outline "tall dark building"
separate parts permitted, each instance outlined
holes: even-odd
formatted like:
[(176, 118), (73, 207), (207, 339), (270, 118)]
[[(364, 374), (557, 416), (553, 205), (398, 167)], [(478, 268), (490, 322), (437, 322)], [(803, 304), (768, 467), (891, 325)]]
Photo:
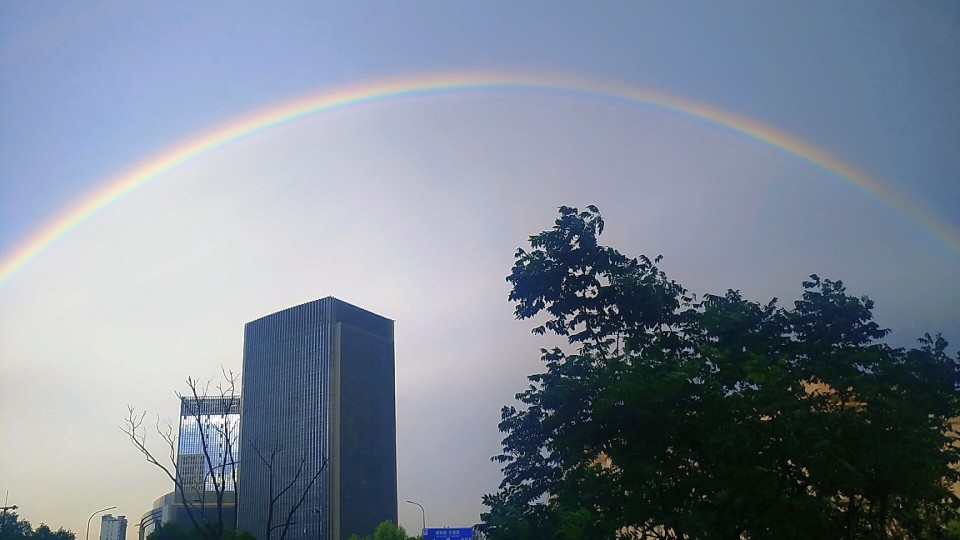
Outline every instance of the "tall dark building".
[(245, 325), (241, 428), (241, 454), (245, 457), (239, 469), (238, 530), (251, 532), (260, 540), (279, 539), (283, 525), (288, 524), (286, 540), (342, 540), (352, 534), (369, 535), (385, 518), (397, 522), (396, 433), (393, 321), (329, 296), (260, 318)]

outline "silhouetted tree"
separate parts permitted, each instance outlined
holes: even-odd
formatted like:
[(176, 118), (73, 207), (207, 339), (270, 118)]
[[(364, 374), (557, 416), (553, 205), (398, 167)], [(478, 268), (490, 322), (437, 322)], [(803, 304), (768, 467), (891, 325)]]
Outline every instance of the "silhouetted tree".
[(32, 537), (33, 540), (75, 540), (75, 534), (61, 527), (54, 531), (48, 526), (42, 523), (38, 528), (34, 530)]
[(29, 521), (19, 518), (15, 511), (4, 511), (0, 513), (0, 540), (20, 540), (30, 538), (33, 532), (32, 526)]
[(960, 459), (955, 418), (960, 417), (960, 362), (946, 353), (947, 343), (941, 336), (924, 336), (915, 350), (894, 349), (880, 341), (888, 332), (872, 321), (872, 300), (848, 296), (842, 282), (811, 276), (792, 310), (746, 300), (736, 291), (697, 298), (657, 267), (660, 258), (630, 257), (597, 242), (605, 224), (596, 206), (583, 211), (563, 206), (553, 228), (531, 237), (529, 250), (519, 249), (509, 280), (517, 319), (539, 318), (533, 333), (564, 336), (574, 350), (542, 350), (545, 371), (529, 377), (530, 386), (516, 396), (521, 405), (502, 408), (503, 452), (493, 458), (505, 466), (499, 492), (484, 496), (483, 529), (491, 539), (626, 538), (687, 539), (835, 538), (943, 538), (960, 502), (949, 488), (960, 479), (954, 466)]
[(61, 527), (54, 531), (50, 527), (42, 523), (35, 531), (29, 521), (20, 518), (15, 511), (4, 511), (0, 513), (0, 540), (75, 540), (75, 534), (72, 532)]

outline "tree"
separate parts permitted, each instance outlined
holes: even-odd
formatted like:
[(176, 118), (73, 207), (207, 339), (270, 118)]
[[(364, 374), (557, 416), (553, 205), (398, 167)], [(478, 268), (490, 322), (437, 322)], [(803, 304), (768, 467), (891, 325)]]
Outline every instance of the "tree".
[(152, 530), (146, 537), (146, 540), (194, 540), (197, 536), (193, 529), (185, 529), (173, 521), (169, 521)]
[[(175, 393), (181, 401), (181, 413), (195, 425), (193, 445), (198, 446), (201, 452), (193, 456), (203, 462), (188, 464), (178, 452), (180, 448), (179, 433), (169, 421), (162, 422), (157, 418), (155, 429), (161, 440), (165, 457), (148, 446), (144, 412), (128, 407), (128, 415), (121, 429), (140, 453), (170, 479), (192, 529), (186, 532), (176, 524), (167, 524), (155, 531), (159, 539), (238, 540), (253, 539), (252, 534), (236, 532), (236, 512), (225, 512), (228, 491), (239, 491), (238, 470), (239, 434), (240, 376), (231, 371), (222, 370), (222, 382), (202, 381), (192, 377), (186, 379), (187, 393)], [(294, 515), (325, 468), (326, 458), (315, 471), (308, 470), (306, 457), (300, 460), (299, 467), (292, 471), (273, 466), (277, 456), (283, 449), (274, 447), (267, 451), (261, 449), (256, 441), (250, 441), (255, 458), (267, 467), (270, 492), (269, 499), (262, 502), (268, 507), (268, 520), (265, 540), (283, 540), (294, 521)], [(279, 500), (284, 496), (293, 497), (293, 505), (282, 515), (275, 515)], [(207, 495), (210, 490), (213, 496), (212, 513), (207, 502)], [(302, 477), (306, 480), (305, 485), (297, 486)]]
[(73, 532), (66, 530), (61, 527), (54, 532), (50, 527), (42, 523), (34, 532), (32, 536), (33, 540), (75, 540), (75, 535)]
[(32, 537), (33, 529), (29, 521), (19, 518), (15, 511), (3, 511), (0, 515), (0, 540), (20, 540)]
[(953, 418), (960, 417), (960, 361), (946, 353), (947, 343), (941, 336), (924, 336), (915, 350), (893, 349), (880, 341), (888, 333), (872, 321), (872, 300), (848, 296), (842, 282), (812, 276), (792, 309), (748, 301), (732, 290), (721, 296), (692, 294), (656, 267), (661, 258), (628, 257), (598, 242), (605, 224), (596, 206), (583, 211), (563, 206), (553, 228), (530, 238), (530, 250), (519, 249), (509, 280), (517, 319), (538, 318), (533, 333), (562, 335), (575, 350), (542, 350), (546, 371), (530, 376), (530, 386), (516, 396), (521, 405), (502, 408), (503, 452), (492, 459), (504, 465), (499, 492), (484, 496), (483, 530), (492, 538), (750, 538), (942, 538), (948, 521), (956, 515), (958, 500), (948, 488), (960, 479), (952, 465), (960, 461)]
[(29, 521), (19, 518), (16, 512), (10, 511), (3, 511), (0, 515), (0, 540), (75, 540), (75, 534), (72, 532), (61, 527), (54, 532), (50, 527), (43, 523), (34, 530)]
[(391, 520), (384, 520), (376, 528), (372, 537), (368, 535), (362, 537), (357, 534), (352, 534), (347, 540), (412, 540), (416, 537), (409, 537), (403, 527), (393, 523)]
[(404, 528), (395, 524), (389, 520), (385, 520), (379, 524), (374, 533), (373, 540), (407, 540), (408, 537)]
[[(191, 416), (195, 425), (201, 451), (199, 464), (193, 464), (197, 474), (187, 474), (178, 454), (178, 430), (168, 421), (163, 423), (157, 418), (155, 430), (163, 442), (166, 459), (160, 458), (148, 446), (144, 412), (138, 413), (134, 407), (128, 407), (128, 415), (121, 429), (128, 437), (131, 443), (150, 463), (158, 468), (172, 481), (187, 516), (200, 538), (220, 540), (228, 530), (236, 529), (235, 514), (231, 520), (224, 512), (226, 493), (237, 486), (237, 466), (239, 462), (234, 453), (237, 448), (239, 427), (235, 420), (238, 416), (240, 399), (238, 390), (239, 376), (231, 371), (222, 370), (223, 380), (215, 385), (212, 381), (203, 382), (191, 377), (186, 378), (188, 394), (176, 393), (182, 404), (182, 414)], [(208, 487), (213, 491), (214, 513), (206, 511)], [(216, 410), (210, 411), (207, 405), (211, 398), (216, 398)], [(222, 444), (224, 451), (216, 449)]]

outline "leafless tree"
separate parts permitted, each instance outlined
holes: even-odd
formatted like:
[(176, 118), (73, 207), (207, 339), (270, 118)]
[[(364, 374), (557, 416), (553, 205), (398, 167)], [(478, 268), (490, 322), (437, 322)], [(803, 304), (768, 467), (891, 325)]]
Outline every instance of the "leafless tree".
[[(235, 529), (235, 519), (226, 524), (223, 510), (225, 494), (228, 488), (227, 475), (230, 475), (234, 489), (238, 490), (237, 467), (239, 460), (235, 459), (234, 451), (238, 442), (238, 427), (227, 417), (239, 410), (240, 397), (238, 390), (240, 376), (232, 371), (222, 370), (223, 381), (214, 385), (213, 381), (202, 382), (192, 377), (186, 379), (188, 390), (187, 394), (175, 393), (197, 423), (205, 470), (197, 482), (190, 484), (181, 470), (178, 460), (178, 432), (169, 420), (161, 421), (158, 414), (155, 430), (163, 442), (169, 464), (148, 448), (147, 434), (149, 430), (145, 424), (146, 412), (138, 412), (133, 406), (128, 406), (128, 414), (121, 429), (129, 438), (134, 447), (152, 464), (160, 469), (173, 482), (190, 522), (202, 537), (219, 540), (227, 528)], [(205, 422), (210, 412), (203, 407), (205, 398), (218, 398), (222, 401), (213, 416), (221, 416), (221, 422)], [(215, 519), (209, 519), (205, 511), (208, 479), (214, 490), (216, 510)], [(199, 505), (192, 500), (194, 495), (192, 487), (200, 493)], [(212, 446), (223, 443), (223, 451), (214, 453)]]
[(324, 458), (301, 492), (297, 501), (289, 510), (282, 522), (274, 524), (275, 510), (277, 503), (298, 481), (304, 474), (306, 463), (306, 456), (301, 457), (298, 467), (288, 482), (281, 487), (275, 485), (275, 462), (277, 455), (281, 450), (275, 447), (265, 454), (261, 450), (256, 443), (251, 442), (250, 446), (267, 469), (269, 485), (268, 490), (269, 499), (268, 503), (266, 528), (267, 534), (266, 540), (273, 540), (275, 531), (280, 530), (278, 540), (284, 540), (289, 528), (293, 523), (293, 517), (304, 501), (310, 490), (323, 471), (328, 460)]
[[(211, 382), (206, 382), (203, 394), (199, 393), (197, 381), (191, 378), (187, 378), (187, 385), (190, 390), (187, 402), (198, 425), (203, 453), (208, 473), (201, 479), (202, 487), (201, 492), (205, 491), (208, 477), (213, 486), (216, 504), (218, 531), (221, 536), (224, 529), (224, 518), (223, 513), (224, 497), (228, 484), (226, 476), (229, 472), (235, 492), (237, 488), (237, 461), (234, 455), (234, 446), (239, 444), (238, 431), (239, 426), (230, 421), (228, 415), (239, 412), (239, 397), (236, 392), (238, 377), (232, 372), (222, 371), (226, 383), (218, 383), (216, 387), (217, 393), (213, 396), (220, 398), (217, 407), (222, 421), (208, 424), (213, 433), (203, 428), (204, 412), (202, 405), (205, 398), (211, 397)], [(214, 456), (210, 449), (211, 435), (215, 441), (224, 445), (223, 451), (217, 453), (218, 461), (214, 463)], [(200, 501), (202, 507), (206, 502), (206, 496), (201, 496)], [(228, 525), (235, 529), (236, 525), (234, 511), (234, 521)], [(182, 400), (184, 395), (177, 394)]]

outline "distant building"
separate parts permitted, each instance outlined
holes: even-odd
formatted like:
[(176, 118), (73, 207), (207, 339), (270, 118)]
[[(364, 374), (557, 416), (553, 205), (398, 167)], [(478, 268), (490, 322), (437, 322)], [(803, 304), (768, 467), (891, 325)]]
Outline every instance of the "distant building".
[(217, 486), (224, 492), (222, 504), (224, 524), (229, 528), (234, 528), (236, 520), (236, 481), (240, 456), (239, 447), (240, 407), (241, 401), (239, 396), (194, 397), (185, 395), (181, 400), (177, 470), (178, 482), (184, 491), (175, 488), (172, 512), (169, 519), (184, 527), (192, 527), (193, 523), (186, 512), (192, 511), (196, 520), (217, 520)]
[(394, 342), (393, 321), (339, 300), (328, 297), (265, 316), (245, 325), (243, 372), (243, 413), (241, 423), (241, 447), (245, 460), (240, 470), (240, 498), (238, 504), (238, 531), (248, 531), (261, 540), (267, 540), (271, 493), (275, 494), (292, 482), (291, 488), (276, 500), (270, 525), (275, 539), (281, 534), (277, 527), (290, 522), (285, 540), (342, 540), (353, 534), (372, 534), (379, 523), (387, 519), (397, 522), (397, 486)]
[(115, 517), (110, 514), (106, 514), (101, 517), (100, 540), (126, 540), (127, 521), (125, 516), (117, 516)]

